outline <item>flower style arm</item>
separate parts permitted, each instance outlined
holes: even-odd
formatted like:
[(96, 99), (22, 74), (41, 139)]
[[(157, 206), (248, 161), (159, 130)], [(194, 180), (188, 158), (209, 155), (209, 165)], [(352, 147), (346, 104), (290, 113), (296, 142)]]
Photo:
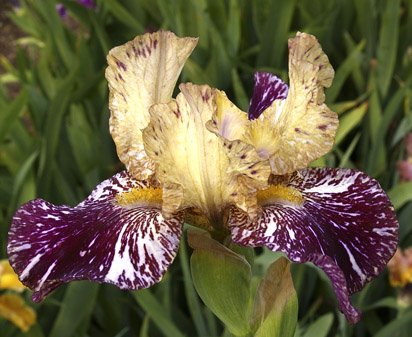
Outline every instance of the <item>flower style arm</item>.
[(273, 101), (278, 100), (283, 100), (287, 98), (288, 92), (288, 86), (281, 79), (274, 75), (270, 73), (264, 72), (257, 72), (254, 76), (254, 87), (252, 96), (248, 112), (248, 118), (251, 120), (258, 118), (266, 109), (270, 107)]

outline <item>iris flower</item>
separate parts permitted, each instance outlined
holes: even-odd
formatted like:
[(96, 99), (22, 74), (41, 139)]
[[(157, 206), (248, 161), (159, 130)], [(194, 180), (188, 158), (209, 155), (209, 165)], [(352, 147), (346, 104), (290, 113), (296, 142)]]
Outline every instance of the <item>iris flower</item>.
[[(27, 332), (36, 321), (36, 313), (31, 307), (27, 306), (21, 296), (12, 292), (0, 294), (0, 317), (10, 321), (24, 332)], [(0, 290), (11, 290), (15, 292), (21, 292), (26, 288), (19, 280), (7, 260), (0, 260)]]
[(297, 262), (312, 262), (330, 277), (341, 310), (352, 324), (360, 319), (360, 314), (350, 303), (349, 296), (360, 289), (382, 270), (396, 249), (398, 226), (392, 206), (377, 181), (356, 170), (327, 168), (307, 169), (308, 164), (332, 149), (338, 123), (337, 116), (325, 104), (324, 88), (331, 85), (335, 73), (315, 37), (301, 32), (289, 41), (289, 87), (272, 74), (256, 73), (254, 91), (248, 114), (237, 108), (223, 92), (205, 85), (181, 84), (176, 99), (172, 98), (173, 89), (185, 62), (197, 43), (196, 38), (180, 38), (169, 32), (157, 32), (137, 37), (132, 41), (109, 51), (106, 74), (110, 91), (109, 104), (111, 112), (110, 129), (120, 159), (128, 169), (117, 174), (98, 185), (88, 198), (75, 207), (57, 206), (41, 199), (30, 201), (16, 211), (9, 234), (8, 251), (11, 263), (23, 283), (34, 290), (33, 299), (38, 302), (62, 283), (83, 279), (114, 284), (123, 289), (142, 289), (158, 283), (176, 255), (184, 221), (208, 230), (221, 241), (228, 238), (241, 245), (254, 247), (263, 246), (286, 253), (290, 260)]

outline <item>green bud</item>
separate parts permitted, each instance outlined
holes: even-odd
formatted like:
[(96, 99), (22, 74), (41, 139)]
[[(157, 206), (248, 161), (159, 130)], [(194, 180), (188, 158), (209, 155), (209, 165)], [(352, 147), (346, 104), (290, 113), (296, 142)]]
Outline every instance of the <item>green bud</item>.
[(254, 308), (251, 321), (255, 337), (293, 337), (296, 328), (298, 316), (298, 304), (297, 295), (295, 290), (290, 272), (290, 262), (285, 258), (281, 257), (269, 267), (264, 278), (258, 288), (255, 299)]
[(192, 231), (188, 233), (189, 244), (194, 250), (191, 259), (191, 268), (193, 281), (198, 294), (206, 305), (227, 327), (232, 334), (236, 336), (242, 336), (249, 335), (251, 330), (249, 325), (250, 309), (250, 295), (251, 267), (244, 257), (235, 253), (213, 239), (206, 233)]

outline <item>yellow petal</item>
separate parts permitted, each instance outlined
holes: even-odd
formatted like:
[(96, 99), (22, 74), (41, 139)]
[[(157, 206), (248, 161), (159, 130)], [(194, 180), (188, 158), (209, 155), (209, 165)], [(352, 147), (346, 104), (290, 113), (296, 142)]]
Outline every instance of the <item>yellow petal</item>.
[(328, 108), (324, 102), (325, 98), (324, 87), (330, 87), (334, 75), (334, 71), (316, 38), (310, 34), (298, 33), (296, 37), (289, 40), (289, 69), (290, 87), (286, 100), (275, 100), (270, 107), (266, 109), (260, 117), (251, 123), (244, 137), (245, 141), (254, 145), (261, 156), (269, 158), (273, 173), (277, 175), (286, 174), (305, 167), (312, 161), (322, 156), (332, 148), (338, 124), (337, 115)]
[(230, 164), (227, 172), (236, 177), (237, 185), (236, 189), (232, 194), (233, 200), (236, 206), (248, 213), (249, 218), (252, 220), (257, 217), (259, 209), (256, 193), (260, 190), (266, 188), (268, 185), (268, 180), (270, 173), (270, 167), (267, 160), (264, 160), (259, 156), (254, 147), (239, 140), (228, 141), (227, 139), (223, 142)]
[(24, 290), (25, 286), (21, 283), (16, 274), (10, 265), (7, 259), (5, 259), (0, 261), (0, 289), (7, 289), (14, 290), (20, 292)]
[(258, 210), (258, 206), (255, 192), (268, 186), (267, 182), (270, 174), (270, 167), (268, 162), (258, 154), (255, 148), (244, 141), (245, 130), (250, 126), (251, 121), (248, 120), (247, 114), (239, 109), (229, 100), (224, 92), (216, 90), (216, 109), (211, 121), (206, 124), (208, 130), (214, 133), (223, 140), (224, 147), (230, 162), (230, 169), (237, 171), (232, 174), (243, 173), (237, 177), (238, 183), (238, 189), (233, 195), (233, 200), (238, 207), (247, 212), (249, 217), (253, 219), (257, 216)]
[(196, 38), (180, 38), (170, 32), (162, 31), (136, 37), (133, 41), (112, 49), (107, 57), (108, 65), (106, 72), (110, 92), (109, 99), (109, 107), (111, 112), (110, 123), (110, 131), (114, 140), (119, 158), (125, 164), (128, 171), (138, 179), (146, 179), (154, 173), (155, 167), (153, 162), (147, 156), (144, 150), (141, 131), (149, 124), (149, 107), (156, 103), (165, 103), (171, 100), (174, 87), (186, 60), (198, 42)]
[[(163, 198), (163, 211), (165, 216), (169, 216), (178, 209), (191, 208), (197, 209), (207, 217), (212, 225), (221, 227), (225, 209), (228, 205), (239, 200), (254, 199), (250, 194), (256, 193), (246, 182), (256, 174), (253, 167), (256, 163), (252, 161), (251, 167), (240, 166), (236, 161), (229, 158), (228, 151), (243, 157), (245, 147), (251, 146), (246, 144), (233, 144), (229, 141), (225, 142), (222, 138), (217, 136), (206, 128), (206, 124), (210, 121), (216, 109), (216, 97), (217, 91), (205, 85), (201, 86), (190, 84), (180, 85), (181, 92), (173, 102), (155, 105), (151, 109), (151, 121), (148, 127), (143, 132), (146, 152), (159, 166), (157, 179), (164, 185)], [(264, 179), (268, 180), (269, 170)]]
[(36, 314), (34, 310), (30, 307), (26, 305), (23, 299), (19, 296), (15, 294), (4, 294), (0, 296), (0, 316), (10, 321), (24, 332), (27, 332), (30, 328), (36, 321)]

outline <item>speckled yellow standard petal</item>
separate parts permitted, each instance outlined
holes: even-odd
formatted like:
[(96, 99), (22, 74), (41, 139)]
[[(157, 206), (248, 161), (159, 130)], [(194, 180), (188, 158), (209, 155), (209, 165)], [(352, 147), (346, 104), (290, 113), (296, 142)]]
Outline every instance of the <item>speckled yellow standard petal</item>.
[[(242, 157), (243, 153), (240, 149), (226, 142), (206, 128), (206, 123), (211, 120), (212, 116), (216, 109), (216, 90), (205, 85), (201, 86), (190, 84), (180, 85), (181, 92), (173, 102), (155, 105), (151, 109), (151, 121), (148, 127), (143, 131), (143, 137), (148, 155), (159, 165), (157, 177), (166, 190), (163, 194), (163, 211), (166, 216), (178, 209), (193, 208), (198, 210), (205, 215), (212, 225), (216, 226), (222, 225), (224, 210), (232, 203), (239, 199), (251, 199), (247, 194), (252, 192), (243, 181), (254, 175), (253, 168), (245, 168), (238, 165), (228, 157), (226, 145)], [(239, 197), (240, 193), (244, 197)]]
[(165, 103), (171, 100), (174, 87), (186, 60), (198, 42), (196, 38), (179, 38), (171, 32), (162, 31), (138, 36), (132, 41), (111, 50), (107, 58), (108, 66), (106, 73), (110, 91), (109, 98), (109, 107), (111, 112), (110, 123), (110, 131), (114, 140), (119, 158), (125, 164), (128, 171), (138, 179), (146, 179), (154, 173), (155, 167), (153, 162), (147, 156), (144, 150), (141, 131), (149, 124), (149, 107), (156, 103)]
[(210, 121), (206, 125), (208, 129), (222, 139), (225, 150), (230, 162), (230, 166), (231, 174), (243, 173), (237, 177), (239, 189), (232, 194), (236, 205), (248, 213), (249, 217), (252, 219), (258, 214), (258, 208), (255, 192), (267, 187), (267, 183), (270, 172), (269, 162), (265, 158), (261, 158), (254, 147), (244, 141), (244, 135), (251, 122), (248, 119), (247, 114), (239, 109), (229, 100), (224, 92), (216, 90), (216, 109)]
[(26, 305), (24, 301), (19, 295), (15, 294), (10, 294), (6, 294), (0, 295), (0, 316), (10, 321), (24, 332), (27, 332), (30, 328), (36, 321), (36, 314), (34, 310), (30, 307)]
[(18, 278), (18, 277), (10, 265), (8, 260), (6, 259), (0, 261), (0, 289), (3, 290), (8, 289), (20, 292), (27, 288), (22, 284)]
[(275, 100), (270, 107), (265, 110), (261, 116), (251, 123), (245, 135), (245, 141), (255, 146), (259, 154), (263, 157), (269, 158), (273, 174), (285, 174), (305, 167), (312, 161), (322, 156), (332, 148), (338, 124), (337, 115), (328, 108), (324, 102), (325, 98), (324, 88), (331, 85), (334, 75), (334, 71), (316, 38), (310, 34), (298, 33), (295, 38), (289, 40), (289, 68), (290, 88), (286, 100)]
[(236, 177), (237, 185), (236, 191), (232, 193), (233, 200), (237, 207), (247, 212), (250, 219), (255, 219), (259, 212), (260, 206), (259, 208), (256, 193), (260, 190), (266, 188), (268, 185), (268, 179), (271, 172), (269, 164), (267, 160), (263, 160), (257, 153), (254, 147), (240, 140), (229, 141), (221, 137), (223, 142), (230, 164), (227, 172)]

